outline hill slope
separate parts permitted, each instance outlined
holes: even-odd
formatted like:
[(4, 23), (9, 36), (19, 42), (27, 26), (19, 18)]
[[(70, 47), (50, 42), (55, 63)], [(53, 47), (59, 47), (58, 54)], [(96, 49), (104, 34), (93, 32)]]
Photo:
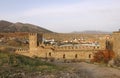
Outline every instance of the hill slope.
[(111, 34), (111, 32), (101, 31), (97, 30), (99, 31), (95, 30), (93, 30), (89, 31), (91, 30), (88, 30), (84, 31), (75, 31), (71, 33), (82, 34)]
[(16, 22), (18, 23), (12, 23), (7, 21), (1, 20), (0, 21), (0, 32), (28, 32), (41, 33), (52, 33), (52, 31), (46, 29), (35, 25), (24, 23)]
[[(3, 52), (0, 51), (0, 78), (39, 78), (35, 75), (39, 76), (39, 71), (41, 75), (42, 72), (46, 72), (50, 73), (48, 72), (52, 73), (52, 72), (54, 73), (55, 71), (59, 71), (59, 67), (53, 64), (43, 61), (40, 60), (42, 59), (35, 57), (37, 58), (32, 58), (20, 55), (17, 55), (13, 53)], [(40, 78), (42, 77), (38, 77)], [(38, 75), (37, 74), (38, 72)]]

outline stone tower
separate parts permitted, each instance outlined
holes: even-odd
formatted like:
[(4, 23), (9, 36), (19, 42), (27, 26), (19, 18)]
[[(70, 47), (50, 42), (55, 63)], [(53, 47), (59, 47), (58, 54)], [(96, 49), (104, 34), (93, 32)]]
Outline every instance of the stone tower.
[(30, 33), (29, 36), (29, 47), (30, 53), (33, 53), (37, 51), (37, 33)]
[(113, 34), (113, 51), (114, 51), (116, 56), (120, 56), (120, 31), (115, 31), (117, 32), (113, 32), (112, 36)]

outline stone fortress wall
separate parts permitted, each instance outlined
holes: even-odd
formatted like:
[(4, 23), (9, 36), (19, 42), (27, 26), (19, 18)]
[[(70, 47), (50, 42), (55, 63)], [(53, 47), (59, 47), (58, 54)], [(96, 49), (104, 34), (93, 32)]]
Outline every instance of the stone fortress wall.
[[(32, 57), (33, 56), (35, 56), (43, 58), (53, 58), (57, 60), (62, 59), (68, 59), (72, 60), (70, 59), (83, 60), (89, 60), (93, 59), (94, 53), (98, 51), (99, 50), (104, 50), (106, 47), (105, 43), (105, 39), (103, 38), (98, 39), (98, 37), (95, 38), (95, 40), (97, 40), (99, 42), (100, 46), (58, 46), (44, 45), (44, 43), (40, 42), (38, 45), (38, 39), (39, 41), (37, 33), (30, 33), (29, 36), (29, 48), (28, 50), (24, 50), (20, 49), (16, 50), (16, 53), (19, 54)], [(74, 36), (74, 38), (78, 38), (83, 37), (83, 34), (70, 34), (72, 35), (68, 34), (56, 34), (52, 33), (54, 34), (46, 34), (48, 35), (44, 34), (41, 36), (44, 38), (49, 38), (47, 39), (53, 38), (57, 40), (63, 40), (72, 39)], [(84, 37), (86, 37), (85, 35)]]

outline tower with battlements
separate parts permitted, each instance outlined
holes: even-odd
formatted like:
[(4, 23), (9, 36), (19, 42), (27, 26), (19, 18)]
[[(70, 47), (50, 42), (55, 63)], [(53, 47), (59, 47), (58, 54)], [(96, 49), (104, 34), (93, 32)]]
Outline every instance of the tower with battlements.
[(29, 49), (30, 53), (33, 53), (37, 51), (37, 33), (30, 33), (29, 36)]

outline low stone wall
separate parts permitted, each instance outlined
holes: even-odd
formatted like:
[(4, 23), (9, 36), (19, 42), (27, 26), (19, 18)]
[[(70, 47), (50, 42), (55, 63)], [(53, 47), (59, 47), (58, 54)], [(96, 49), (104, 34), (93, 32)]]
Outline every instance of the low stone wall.
[(34, 55), (30, 53), (28, 49), (18, 49), (14, 52), (17, 54), (23, 55), (31, 57)]
[(82, 50), (100, 50), (100, 47), (98, 46), (63, 46), (59, 47), (60, 46), (56, 47), (53, 49), (58, 50), (75, 50), (73, 51)]

